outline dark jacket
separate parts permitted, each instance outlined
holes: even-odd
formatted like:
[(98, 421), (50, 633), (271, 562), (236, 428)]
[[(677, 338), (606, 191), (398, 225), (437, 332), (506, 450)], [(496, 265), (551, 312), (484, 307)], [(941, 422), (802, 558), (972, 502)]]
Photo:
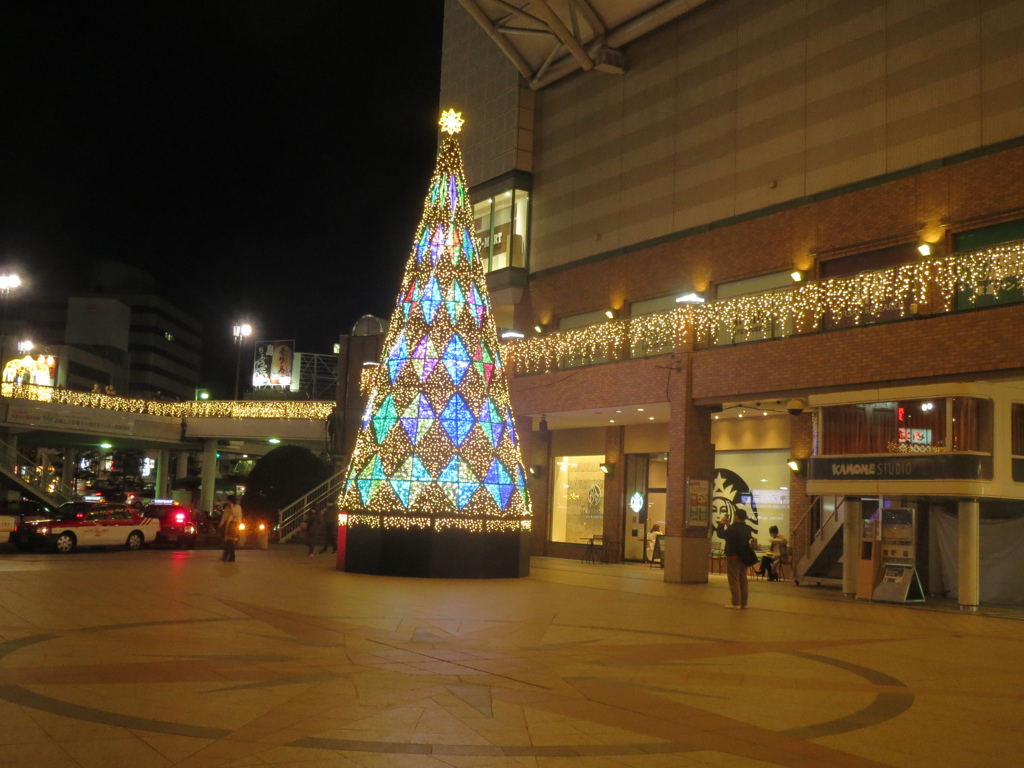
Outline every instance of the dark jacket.
[(740, 547), (748, 545), (754, 534), (753, 529), (747, 525), (746, 521), (736, 521), (727, 527), (721, 525), (716, 528), (716, 533), (725, 543), (725, 548), (724, 553), (726, 557), (738, 556)]

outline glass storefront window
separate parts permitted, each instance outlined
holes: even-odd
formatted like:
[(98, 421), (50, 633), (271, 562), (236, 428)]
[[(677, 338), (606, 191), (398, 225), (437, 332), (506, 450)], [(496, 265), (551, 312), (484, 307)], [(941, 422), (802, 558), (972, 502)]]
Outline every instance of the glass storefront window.
[(1020, 403), (1013, 403), (1011, 413), (1011, 455), (1024, 457), (1024, 404)]
[(477, 246), (486, 271), (490, 272), (508, 267), (526, 268), (529, 221), (529, 192), (513, 187), (482, 200), (473, 206)]
[(984, 399), (965, 397), (958, 397), (951, 400), (952, 425), (952, 450), (956, 452), (992, 453), (993, 441), (992, 401)]
[(603, 501), (605, 476), (600, 466), (605, 456), (556, 456), (554, 467), (552, 517), (550, 541), (583, 544), (592, 538), (603, 534)]
[(942, 398), (926, 400), (912, 400), (823, 407), (821, 415), (821, 455), (849, 455), (947, 452), (946, 417), (946, 400)]
[(955, 397), (830, 406), (821, 409), (821, 435), (819, 455), (829, 456), (883, 454), (912, 454), (952, 452), (990, 454), (992, 450), (992, 404), (990, 400), (970, 397)]

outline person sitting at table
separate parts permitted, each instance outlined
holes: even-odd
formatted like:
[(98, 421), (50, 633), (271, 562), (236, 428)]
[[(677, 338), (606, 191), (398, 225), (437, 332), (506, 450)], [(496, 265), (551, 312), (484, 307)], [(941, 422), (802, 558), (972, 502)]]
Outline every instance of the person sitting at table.
[(788, 544), (788, 539), (780, 534), (778, 527), (773, 525), (768, 529), (771, 536), (771, 542), (768, 550), (762, 557), (760, 569), (755, 568), (754, 572), (758, 575), (764, 576), (767, 575), (770, 581), (778, 581), (778, 575), (776, 566), (783, 556), (785, 546)]

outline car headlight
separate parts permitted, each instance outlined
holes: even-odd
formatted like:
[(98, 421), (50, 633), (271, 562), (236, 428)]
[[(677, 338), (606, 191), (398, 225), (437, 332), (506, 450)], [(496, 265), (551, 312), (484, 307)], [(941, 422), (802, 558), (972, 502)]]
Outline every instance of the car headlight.
[(194, 525), (186, 525), (184, 531), (188, 534), (192, 534), (196, 533), (196, 529)]

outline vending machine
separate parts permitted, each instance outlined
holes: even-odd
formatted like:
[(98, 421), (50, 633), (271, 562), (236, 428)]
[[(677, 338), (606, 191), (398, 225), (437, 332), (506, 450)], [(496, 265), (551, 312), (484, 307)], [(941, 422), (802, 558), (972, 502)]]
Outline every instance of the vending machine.
[(880, 511), (880, 527), (877, 544), (880, 549), (880, 571), (872, 595), (873, 600), (888, 602), (924, 602), (924, 594), (916, 568), (916, 510), (912, 508), (883, 508)]

